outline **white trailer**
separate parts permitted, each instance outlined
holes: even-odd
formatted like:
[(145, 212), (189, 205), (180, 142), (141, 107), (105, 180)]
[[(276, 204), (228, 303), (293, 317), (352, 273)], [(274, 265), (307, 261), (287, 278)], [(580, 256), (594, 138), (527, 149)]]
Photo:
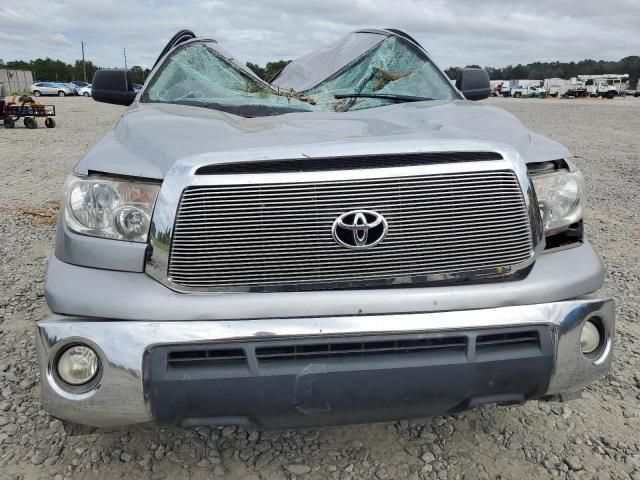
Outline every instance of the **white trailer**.
[(571, 83), (570, 80), (559, 78), (550, 78), (544, 80), (544, 90), (548, 96), (556, 97), (564, 95), (571, 87)]

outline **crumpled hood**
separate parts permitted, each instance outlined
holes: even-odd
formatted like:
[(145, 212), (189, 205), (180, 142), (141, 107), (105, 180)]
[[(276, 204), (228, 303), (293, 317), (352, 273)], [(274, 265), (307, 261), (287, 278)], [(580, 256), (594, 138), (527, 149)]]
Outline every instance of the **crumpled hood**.
[(86, 174), (90, 171), (157, 179), (162, 179), (176, 161), (197, 155), (225, 152), (248, 149), (267, 153), (270, 147), (299, 146), (299, 155), (305, 155), (305, 147), (314, 146), (315, 151), (324, 144), (333, 145), (344, 143), (389, 142), (407, 140), (423, 142), (427, 147), (430, 141), (457, 140), (475, 140), (509, 145), (515, 148), (527, 163), (567, 158), (569, 151), (560, 144), (526, 129), (516, 117), (502, 109), (465, 101), (447, 102), (414, 102), (348, 112), (307, 112), (255, 118), (245, 118), (219, 111), (196, 107), (165, 104), (134, 104), (122, 117), (113, 131), (109, 132), (76, 166), (75, 173)]

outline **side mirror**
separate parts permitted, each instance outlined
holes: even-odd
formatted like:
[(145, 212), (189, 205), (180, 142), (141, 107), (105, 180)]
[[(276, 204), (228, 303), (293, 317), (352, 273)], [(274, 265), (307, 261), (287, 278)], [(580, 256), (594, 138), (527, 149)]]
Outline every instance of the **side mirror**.
[(475, 101), (488, 98), (490, 94), (490, 81), (488, 73), (484, 69), (478, 68), (460, 68), (457, 72), (456, 85), (455, 83), (457, 89), (462, 92), (466, 99)]
[(123, 69), (113, 69), (109, 70), (100, 70), (96, 71), (93, 77), (91, 95), (95, 101), (120, 105), (129, 106), (134, 100), (137, 94), (134, 90), (132, 78), (130, 73)]

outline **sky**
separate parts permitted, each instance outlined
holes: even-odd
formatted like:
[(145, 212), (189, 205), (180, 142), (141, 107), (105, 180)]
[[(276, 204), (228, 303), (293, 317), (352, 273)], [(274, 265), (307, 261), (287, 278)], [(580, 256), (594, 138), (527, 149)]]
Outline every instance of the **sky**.
[(102, 67), (120, 67), (124, 65), (123, 51), (126, 47), (127, 66), (151, 67), (160, 51), (175, 32), (184, 28), (194, 31), (198, 36), (216, 39), (239, 60), (263, 64), (271, 60), (294, 59), (353, 30), (361, 28), (398, 28), (407, 32), (419, 41), (442, 68), (474, 64), (497, 67), (535, 61), (596, 59), (617, 60), (629, 55), (640, 55), (640, 0), (610, 0), (606, 2), (591, 0), (454, 0), (316, 0), (312, 2), (300, 0), (178, 0), (29, 0), (22, 9), (16, 1), (6, 2), (12, 6), (0, 6), (0, 59), (7, 61), (17, 59), (29, 60), (47, 56), (71, 63), (81, 57), (81, 40), (86, 43), (85, 58)]

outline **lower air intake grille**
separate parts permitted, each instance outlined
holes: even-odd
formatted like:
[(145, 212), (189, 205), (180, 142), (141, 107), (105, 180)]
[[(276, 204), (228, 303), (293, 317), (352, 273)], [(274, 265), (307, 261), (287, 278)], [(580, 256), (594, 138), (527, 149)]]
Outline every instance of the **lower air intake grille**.
[(458, 355), (467, 356), (474, 349), (478, 358), (486, 358), (492, 356), (517, 356), (525, 352), (538, 352), (542, 349), (543, 328), (526, 329), (494, 330), (486, 333), (470, 334), (458, 332), (404, 336), (381, 336), (355, 337), (343, 339), (331, 339), (247, 342), (224, 346), (210, 346), (206, 345), (162, 347), (167, 349), (167, 367), (175, 369), (196, 368), (225, 369), (236, 366), (246, 367), (250, 358), (258, 367), (289, 362), (303, 361), (308, 362), (336, 360), (348, 360), (384, 356), (402, 357), (407, 356), (414, 357)]
[(214, 367), (217, 366), (225, 366), (241, 364), (246, 364), (246, 356), (243, 349), (221, 349), (194, 348), (183, 350), (175, 350), (170, 352), (167, 358), (168, 367), (208, 366)]
[(476, 340), (476, 354), (480, 356), (484, 354), (488, 354), (501, 353), (507, 350), (517, 350), (521, 351), (527, 349), (531, 349), (536, 350), (540, 348), (540, 336), (538, 331), (535, 330), (531, 331), (524, 331), (497, 333), (485, 335), (479, 335)]
[(384, 355), (427, 354), (431, 352), (465, 352), (467, 347), (467, 337), (455, 337), (408, 339), (363, 341), (359, 342), (312, 344), (272, 346), (256, 348), (256, 357), (259, 362), (267, 362), (297, 360), (322, 360), (330, 358), (360, 357)]

